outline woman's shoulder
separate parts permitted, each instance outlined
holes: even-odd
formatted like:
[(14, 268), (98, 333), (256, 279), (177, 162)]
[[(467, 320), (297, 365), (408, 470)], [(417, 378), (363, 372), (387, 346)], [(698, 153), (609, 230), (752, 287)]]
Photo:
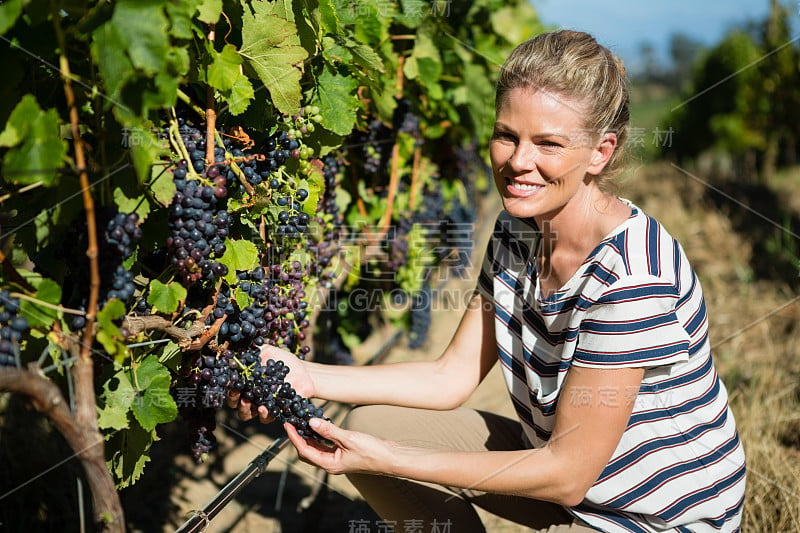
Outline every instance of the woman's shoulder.
[(691, 266), (680, 244), (659, 221), (631, 202), (626, 201), (632, 209), (631, 216), (616, 234), (612, 235), (608, 240), (608, 247), (613, 250), (612, 255), (617, 263), (616, 270), (621, 278), (645, 280), (652, 280), (656, 279), (673, 283), (683, 278), (691, 272)]

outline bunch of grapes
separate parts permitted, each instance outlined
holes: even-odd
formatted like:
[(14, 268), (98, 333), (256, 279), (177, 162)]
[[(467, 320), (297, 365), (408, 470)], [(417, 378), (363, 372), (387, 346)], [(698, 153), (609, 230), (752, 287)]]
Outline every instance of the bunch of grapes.
[(320, 199), (318, 209), (319, 213), (330, 216), (331, 220), (331, 224), (334, 228), (342, 225), (342, 216), (339, 208), (336, 202), (336, 194), (339, 184), (339, 177), (344, 168), (343, 160), (332, 155), (326, 155), (322, 160), (323, 166), (324, 186), (324, 190)]
[(379, 120), (375, 119), (369, 123), (366, 134), (360, 134), (356, 136), (354, 145), (361, 148), (361, 157), (363, 169), (366, 174), (380, 174), (386, 171), (394, 142), (395, 138), (394, 132)]
[(260, 346), (266, 343), (281, 347), (302, 357), (309, 353), (310, 347), (301, 343), (306, 339), (305, 329), (310, 325), (307, 319), (308, 303), (305, 299), (307, 295), (303, 281), (306, 276), (304, 269), (299, 261), (294, 261), (287, 266), (277, 263), (267, 268), (258, 267), (251, 271), (238, 273), (233, 290), (244, 292), (252, 303), (240, 309), (235, 299), (231, 295), (232, 289), (224, 284), (217, 296), (215, 307), (208, 319), (208, 323), (226, 317), (218, 332), (218, 342), (222, 343), (226, 342), (235, 349), (245, 349), (249, 346)]
[(294, 390), (286, 378), (290, 369), (281, 361), (268, 360), (262, 364), (258, 348), (252, 347), (240, 352), (226, 349), (215, 352), (208, 348), (196, 356), (191, 364), (183, 366), (185, 382), (192, 388), (193, 395), (190, 401), (184, 401), (190, 434), (193, 439), (192, 449), (195, 460), (202, 461), (214, 445), (215, 412), (223, 406), (229, 391), (236, 391), (246, 400), (252, 403), (254, 410), (261, 406), (266, 407), (270, 417), (292, 424), (303, 438), (321, 440), (320, 436), (308, 426), (308, 421), (315, 417), (324, 418), (324, 412)]
[(292, 158), (296, 159), (300, 157), (300, 143), (297, 139), (291, 138), (285, 130), (278, 130), (266, 139), (262, 147), (262, 151), (263, 159), (259, 159), (256, 163), (256, 167), (257, 183), (250, 182), (254, 184), (269, 180), (271, 175), (276, 172), (285, 164), (288, 159)]
[(300, 188), (295, 193), (294, 198), (290, 196), (278, 196), (276, 202), (281, 208), (277, 216), (277, 226), (274, 234), (280, 239), (284, 237), (297, 239), (303, 234), (307, 233), (310, 220), (310, 216), (302, 210), (302, 203), (308, 196), (308, 190)]
[(27, 330), (29, 326), (28, 322), (26, 318), (18, 315), (20, 308), (20, 303), (19, 299), (10, 295), (9, 291), (4, 289), (0, 293), (0, 367), (5, 366), (16, 366), (20, 353), (19, 346), (23, 335)]
[(215, 186), (204, 185), (198, 180), (186, 179), (186, 163), (182, 160), (172, 174), (176, 189), (169, 211), (168, 227), (172, 231), (166, 243), (170, 252), (172, 262), (187, 285), (204, 278), (218, 278), (227, 274), (227, 266), (214, 260), (222, 256), (226, 251), (225, 242), (231, 221), (230, 216), (220, 200), (225, 198), (227, 190), (216, 166), (211, 166), (205, 176), (213, 178)]
[(133, 246), (142, 238), (142, 229), (138, 226), (139, 216), (135, 213), (116, 213), (107, 223), (103, 234), (104, 250), (110, 250), (111, 254), (101, 252), (100, 259), (100, 266), (101, 272), (112, 271), (110, 282), (105, 285), (107, 299), (117, 298), (124, 302), (128, 302), (134, 294), (136, 288), (133, 282), (133, 274), (121, 264), (133, 254)]
[[(98, 264), (101, 277), (98, 298), (98, 308), (102, 308), (108, 300), (116, 298), (127, 304), (134, 295), (136, 290), (133, 274), (123, 263), (132, 256), (135, 247), (142, 237), (142, 231), (139, 225), (139, 216), (135, 213), (126, 213), (108, 209), (98, 211), (98, 220)], [(85, 310), (87, 306), (90, 281), (85, 256), (80, 252), (88, 248), (88, 237), (84, 221), (79, 219), (74, 222), (62, 246), (64, 264), (69, 267), (76, 266), (69, 273), (63, 294), (64, 302), (67, 307)], [(74, 332), (85, 327), (86, 319), (81, 315), (74, 315), (69, 326)]]
[(408, 342), (410, 349), (417, 349), (422, 347), (428, 335), (431, 323), (432, 288), (427, 280), (423, 284), (422, 290), (412, 295), (409, 320)]
[(416, 146), (421, 146), (424, 142), (420, 127), (420, 117), (414, 112), (412, 103), (407, 99), (403, 98), (398, 100), (393, 116), (393, 126), (398, 132), (408, 134), (414, 137)]

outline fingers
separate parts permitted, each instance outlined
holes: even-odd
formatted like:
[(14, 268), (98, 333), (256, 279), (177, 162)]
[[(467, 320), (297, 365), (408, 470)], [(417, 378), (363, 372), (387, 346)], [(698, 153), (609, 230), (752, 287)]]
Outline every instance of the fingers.
[(278, 359), (280, 355), (289, 353), (284, 350), (280, 348), (273, 346), (269, 344), (265, 344), (260, 347), (261, 355), (262, 362), (263, 362), (270, 358), (274, 359)]
[(246, 421), (253, 417), (252, 408), (250, 402), (241, 398), (240, 392), (232, 389), (227, 390), (226, 405), (230, 408), (237, 409), (239, 418)]
[(322, 418), (311, 418), (308, 423), (310, 428), (317, 432), (322, 437), (334, 442), (338, 442), (337, 436), (339, 438), (344, 430), (339, 428), (331, 422)]
[(259, 418), (260, 422), (265, 423), (269, 423), (275, 420), (271, 416), (270, 418), (268, 410), (265, 406), (258, 406), (256, 411)]
[(228, 389), (226, 403), (229, 408), (236, 408), (238, 405), (240, 396), (240, 392), (236, 390), (232, 389)]

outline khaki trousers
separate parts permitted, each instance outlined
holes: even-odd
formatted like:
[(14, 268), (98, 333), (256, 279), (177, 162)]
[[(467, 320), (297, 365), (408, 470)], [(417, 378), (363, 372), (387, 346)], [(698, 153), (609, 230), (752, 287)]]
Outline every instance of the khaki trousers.
[[(461, 533), (479, 533), (487, 531), (474, 507), (478, 506), (496, 515), (543, 533), (589, 532), (594, 530), (574, 518), (561, 505), (522, 497), (491, 494), (472, 490), (454, 489), (437, 485), (378, 475), (351, 474), (347, 477), (377, 514), (398, 533), (406, 531)], [(464, 408), (447, 411), (436, 411), (390, 406), (377, 405), (357, 407), (349, 413), (343, 424), (345, 428), (366, 433), (404, 445), (442, 449), (456, 449), (468, 451), (513, 450), (524, 448), (521, 424), (517, 421), (490, 413)]]

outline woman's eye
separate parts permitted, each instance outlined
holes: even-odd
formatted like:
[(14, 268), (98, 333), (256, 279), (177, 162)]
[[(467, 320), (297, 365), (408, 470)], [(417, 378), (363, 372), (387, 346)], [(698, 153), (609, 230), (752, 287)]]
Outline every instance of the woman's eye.
[(513, 141), (515, 140), (514, 136), (506, 132), (499, 131), (495, 131), (492, 136), (492, 139), (497, 140)]
[(560, 143), (553, 141), (541, 141), (539, 144), (545, 148), (548, 149), (553, 149), (562, 148), (562, 146)]

